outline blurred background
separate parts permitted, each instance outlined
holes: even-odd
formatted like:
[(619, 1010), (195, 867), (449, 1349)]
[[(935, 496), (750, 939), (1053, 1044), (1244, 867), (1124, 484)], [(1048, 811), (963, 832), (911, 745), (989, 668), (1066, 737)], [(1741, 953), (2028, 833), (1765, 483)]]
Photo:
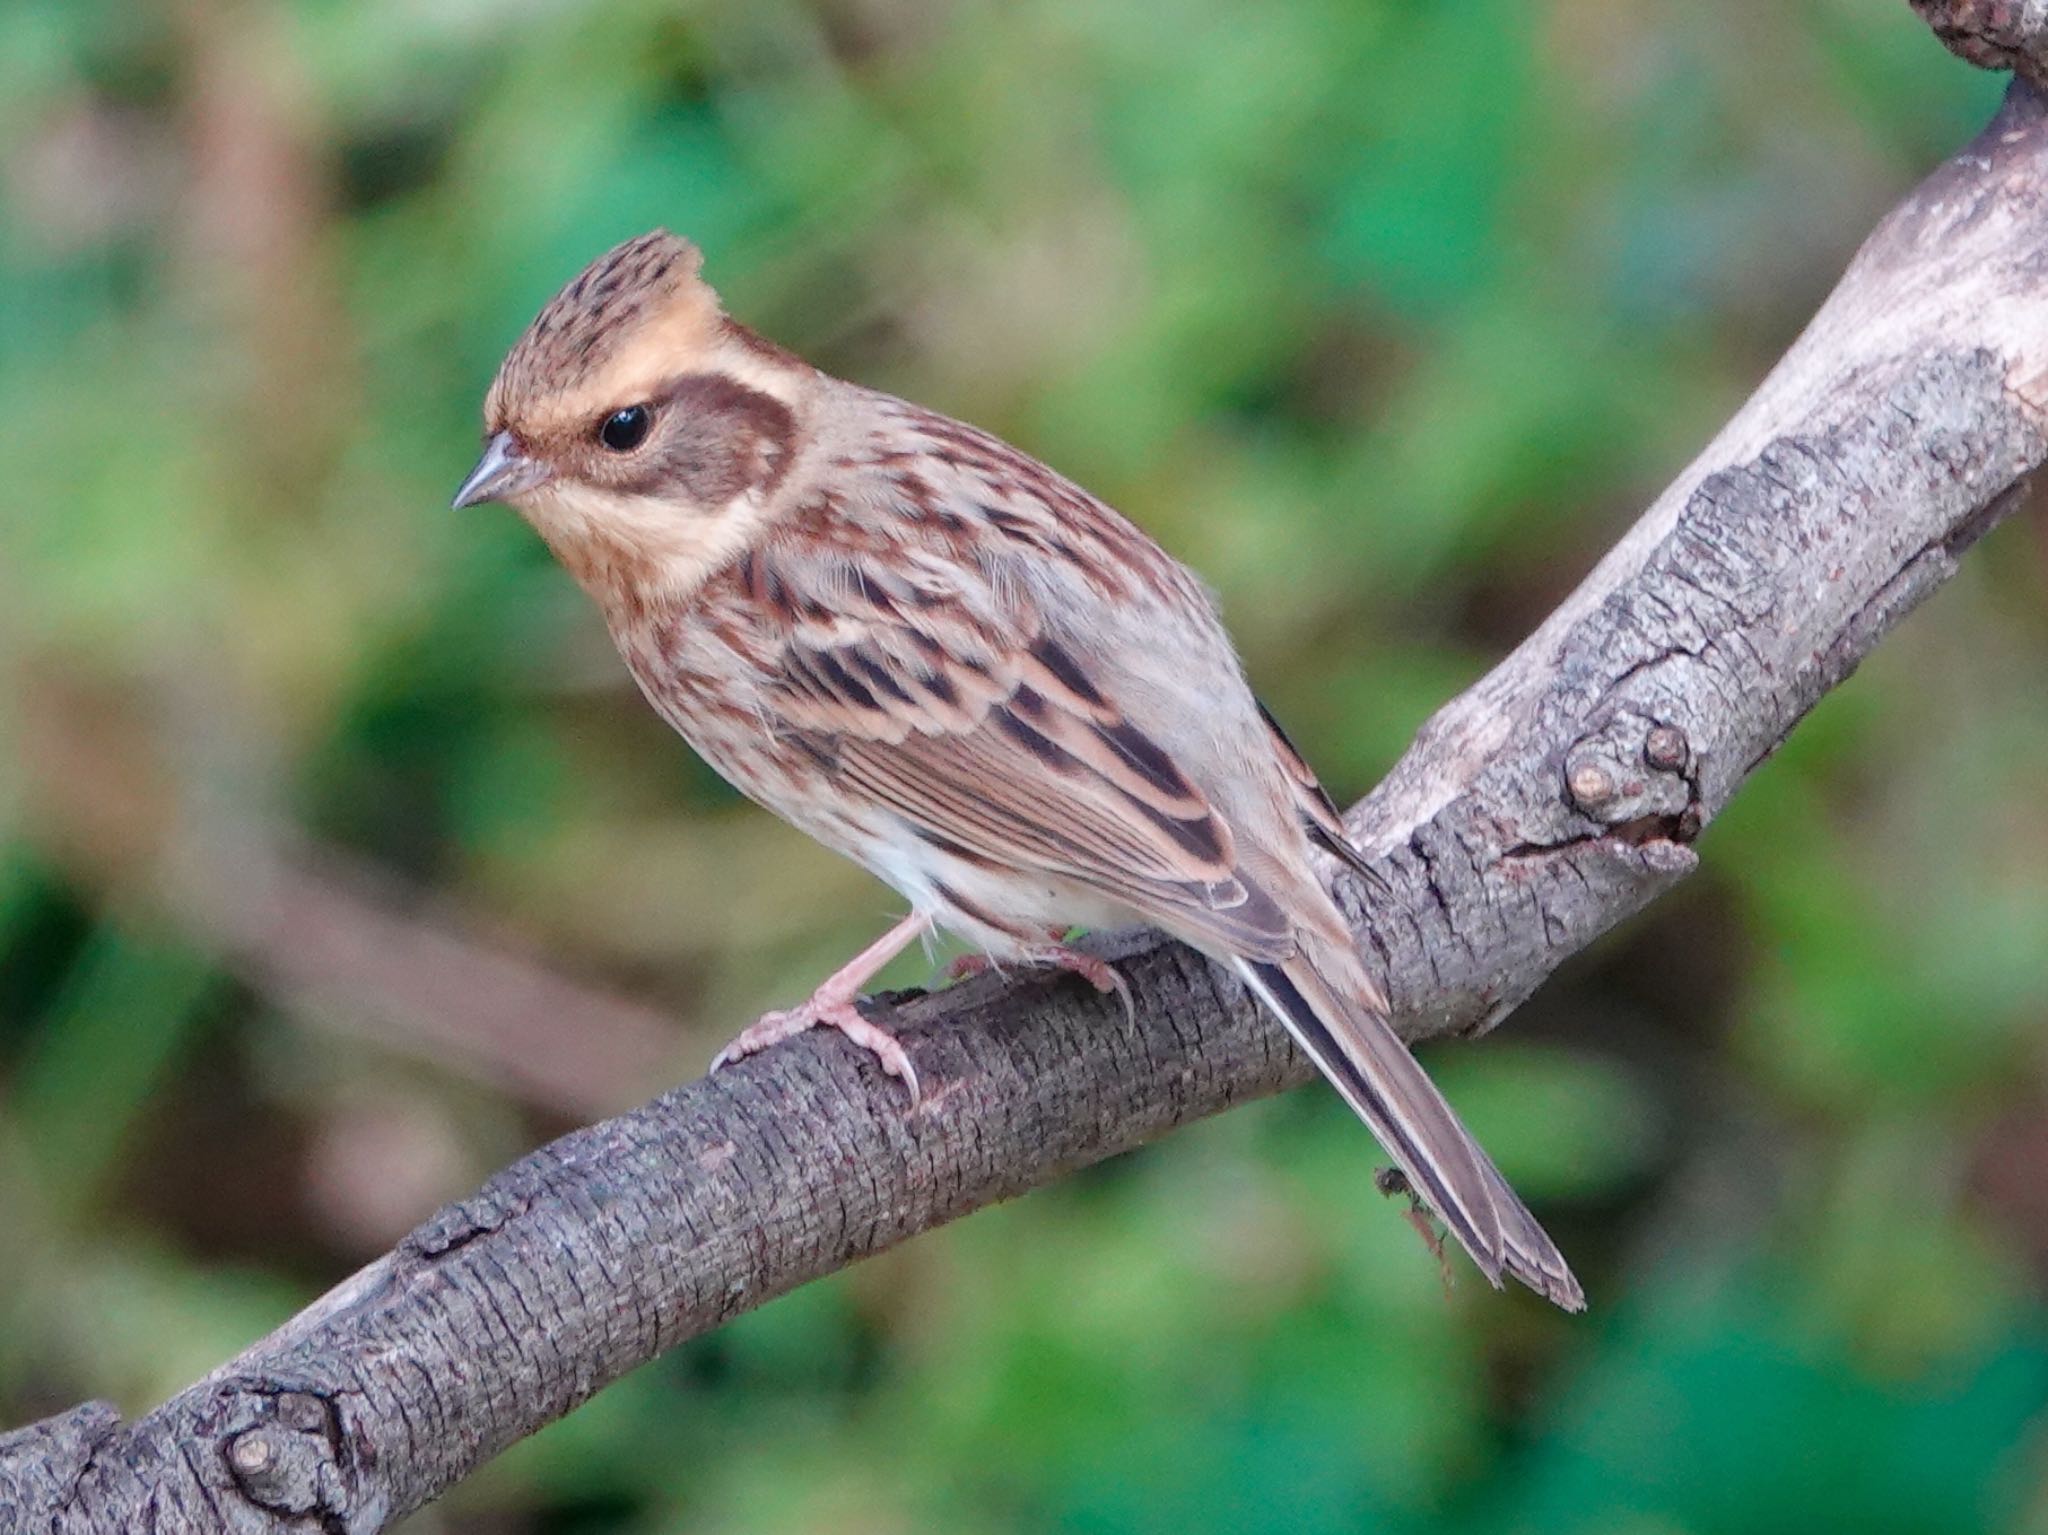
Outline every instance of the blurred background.
[[(188, 1383), (537, 1141), (690, 1076), (758, 1008), (792, 1001), (893, 914), (891, 895), (728, 792), (640, 706), (587, 604), (510, 513), (444, 509), (477, 446), (480, 396), (501, 353), (553, 289), (611, 243), (661, 222), (694, 236), (735, 313), (829, 367), (996, 429), (1108, 496), (1214, 579), (1262, 691), (1343, 799), (1366, 790), (1431, 711), (1527, 632), (1755, 385), (1883, 209), (1989, 117), (2002, 83), (1950, 59), (1902, 4), (1854, 0), (1272, 0), (705, 0), (10, 0), (0, 19), (0, 1421), (103, 1396), (136, 1411)], [(1581, 1321), (1438, 1274), (1369, 1184), (1375, 1151), (1326, 1092), (1251, 1107), (812, 1287), (648, 1367), (415, 1519), (415, 1532), (1082, 1532), (2048, 1530), (2048, 819), (2048, 516), (2020, 514), (1799, 733), (1703, 842), (1704, 873), (1562, 973), (1502, 1034), (1428, 1059), (1581, 1268), (1594, 1309)]]

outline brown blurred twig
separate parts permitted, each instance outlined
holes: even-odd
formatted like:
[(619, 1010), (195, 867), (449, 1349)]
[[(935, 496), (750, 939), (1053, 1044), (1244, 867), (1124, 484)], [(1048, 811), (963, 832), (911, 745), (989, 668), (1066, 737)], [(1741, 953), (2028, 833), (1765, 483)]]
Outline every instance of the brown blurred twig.
[[(216, 1374), (133, 1424), (95, 1403), (0, 1440), (0, 1527), (55, 1531), (379, 1531), (632, 1367), (770, 1297), (947, 1220), (1309, 1075), (1305, 1065), (1222, 976), (1185, 951), (1136, 935), (1119, 948), (1137, 1016), (1058, 980), (992, 980), (887, 1005), (929, 1089), (915, 1112), (841, 1041), (811, 1036), (531, 1154)], [(1695, 867), (1694, 837), (1795, 724), (2018, 498), (2021, 478), (2048, 455), (2048, 102), (2021, 79), (1986, 133), (1928, 177), (1873, 233), (1819, 316), (1735, 418), (1544, 626), (1496, 671), (1434, 719), (1384, 785), (1351, 815), (1388, 886), (1358, 928), (1386, 965), (1405, 1031), (1414, 1036), (1484, 1030), (1569, 956)], [(2048, 15), (2030, 0), (1913, 0), (1967, 57), (2048, 61)]]
[[(335, 849), (312, 844), (249, 804), (201, 803), (132, 698), (29, 660), (16, 666), (23, 756), (39, 816), (38, 837), (72, 872), (106, 887), (114, 899), (150, 898), (246, 983), (304, 1018), (429, 1060), (552, 1112), (575, 1117), (614, 1112), (678, 1053), (680, 1034), (659, 1012), (575, 980), (533, 958), (511, 937), (483, 932), (475, 917)], [(206, 715), (216, 748), (234, 727), (217, 712)]]
[(231, 855), (190, 862), (165, 894), (248, 982), (292, 1004), (293, 1011), (460, 1071), (534, 1105), (578, 1118), (617, 1110), (632, 1084), (660, 1078), (678, 1052), (679, 1031), (656, 1011), (575, 982), (525, 954), (512, 942), (481, 942), (474, 922), (400, 892), (389, 879), (328, 849), (316, 853), (280, 835), (250, 837)]

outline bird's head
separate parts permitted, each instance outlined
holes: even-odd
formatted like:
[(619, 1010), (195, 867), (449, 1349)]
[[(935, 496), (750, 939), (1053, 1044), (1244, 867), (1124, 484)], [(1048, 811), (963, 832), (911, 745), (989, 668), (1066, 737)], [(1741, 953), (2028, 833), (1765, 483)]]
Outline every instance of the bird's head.
[(700, 274), (701, 256), (691, 243), (660, 229), (620, 245), (590, 265), (547, 304), (505, 358), (485, 400), (485, 451), (454, 497), (457, 509), (492, 500), (513, 505), (537, 528), (563, 563), (608, 606), (615, 596), (641, 602), (659, 589), (687, 590), (744, 545), (765, 514), (763, 508), (788, 471), (815, 371), (730, 321)]

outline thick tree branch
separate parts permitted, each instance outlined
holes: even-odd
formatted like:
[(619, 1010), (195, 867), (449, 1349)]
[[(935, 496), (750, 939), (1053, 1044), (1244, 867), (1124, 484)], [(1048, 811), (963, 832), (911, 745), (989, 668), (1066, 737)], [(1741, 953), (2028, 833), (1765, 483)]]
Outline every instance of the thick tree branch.
[[(989, 980), (887, 1005), (928, 1087), (917, 1111), (841, 1040), (818, 1034), (535, 1152), (205, 1381), (129, 1425), (98, 1403), (0, 1438), (0, 1530), (376, 1532), (641, 1362), (780, 1293), (939, 1224), (1310, 1074), (1229, 980), (1186, 951), (1138, 934), (1119, 944), (1138, 1015), (1062, 979)], [(1731, 423), (1528, 643), (1432, 721), (1391, 776), (1350, 818), (1389, 883), (1357, 924), (1386, 966), (1405, 1032), (1417, 1036), (1486, 1029), (1570, 955), (1691, 870), (1694, 837), (1795, 724), (2013, 503), (2023, 475), (2048, 455), (2048, 108), (2020, 82), (1989, 130), (1927, 180), (1875, 231), (1811, 326)], [(1914, 1), (1952, 32), (2041, 58), (2033, 5)]]

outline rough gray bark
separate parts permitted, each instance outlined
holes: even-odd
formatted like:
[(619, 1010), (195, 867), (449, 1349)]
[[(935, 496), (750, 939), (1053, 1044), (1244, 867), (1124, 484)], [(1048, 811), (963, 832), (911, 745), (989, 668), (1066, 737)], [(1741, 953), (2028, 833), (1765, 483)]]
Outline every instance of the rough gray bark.
[[(640, 1362), (780, 1293), (933, 1226), (1310, 1075), (1278, 1029), (1256, 1016), (1235, 984), (1186, 951), (1137, 934), (1118, 945), (1137, 1017), (1065, 980), (1021, 976), (888, 1003), (928, 1089), (916, 1112), (843, 1041), (818, 1034), (535, 1152), (215, 1374), (132, 1424), (97, 1403), (0, 1438), (0, 1531), (379, 1531)], [(1351, 821), (1388, 883), (1358, 927), (1385, 963), (1404, 1031), (1413, 1036), (1485, 1030), (1570, 955), (1693, 868), (1693, 838), (1794, 725), (2016, 500), (2022, 476), (2048, 455), (2048, 104), (2017, 82), (1994, 123), (1879, 225), (1817, 318), (1751, 400), (1560, 609), (1490, 676), (1442, 711)], [(2031, 0), (1913, 0), (1966, 57), (2042, 59), (2043, 6)]]

